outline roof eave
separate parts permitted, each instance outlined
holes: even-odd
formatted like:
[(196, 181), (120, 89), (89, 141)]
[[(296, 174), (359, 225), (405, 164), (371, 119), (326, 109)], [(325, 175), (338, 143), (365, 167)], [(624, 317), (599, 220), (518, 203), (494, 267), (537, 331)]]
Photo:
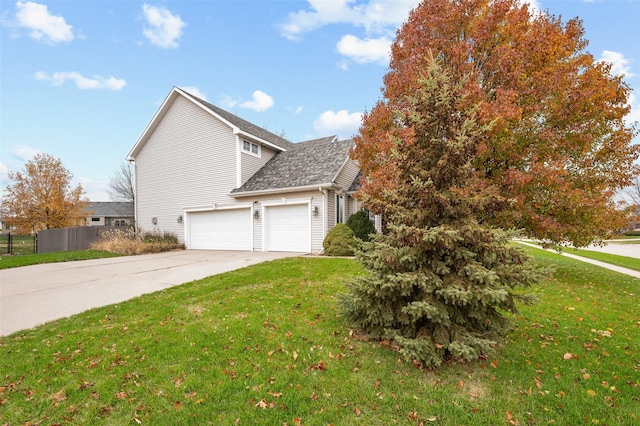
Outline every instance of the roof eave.
[(246, 191), (234, 193), (230, 193), (229, 196), (236, 198), (241, 198), (254, 196), (267, 195), (280, 194), (290, 192), (301, 192), (319, 189), (320, 190), (325, 189), (338, 188), (336, 184), (332, 183), (325, 183), (301, 186), (294, 187), (276, 188), (262, 190)]

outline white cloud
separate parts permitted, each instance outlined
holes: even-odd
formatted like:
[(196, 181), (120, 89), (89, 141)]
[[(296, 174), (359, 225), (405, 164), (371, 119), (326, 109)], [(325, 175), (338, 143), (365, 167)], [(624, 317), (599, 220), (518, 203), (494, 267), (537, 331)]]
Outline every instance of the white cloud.
[(174, 15), (167, 9), (163, 7), (147, 5), (146, 3), (142, 5), (146, 24), (148, 25), (143, 28), (143, 35), (153, 44), (163, 48), (175, 48), (179, 46), (177, 40), (181, 37), (183, 28), (187, 25), (178, 15)]
[(337, 45), (337, 49), (339, 53), (350, 58), (359, 63), (378, 62), (384, 64), (388, 63), (390, 55), (391, 40), (385, 37), (377, 38), (369, 38), (364, 40), (352, 35), (344, 35)]
[(628, 100), (628, 104), (631, 108), (630, 112), (624, 117), (628, 124), (636, 123), (634, 122), (640, 123), (640, 99), (637, 99), (634, 93), (630, 93)]
[(299, 39), (304, 33), (312, 31), (326, 25), (335, 24), (350, 24), (360, 27), (364, 27), (368, 33), (375, 33), (382, 34), (395, 33), (395, 29), (408, 18), (408, 12), (419, 2), (415, 0), (373, 0), (363, 3), (358, 3), (354, 0), (335, 0), (331, 1), (321, 0), (308, 0), (310, 10), (304, 10), (290, 13), (285, 21), (280, 27), (283, 36), (293, 40)]
[(250, 101), (246, 101), (239, 104), (241, 108), (251, 109), (255, 111), (260, 112), (266, 110), (270, 108), (274, 105), (274, 101), (272, 97), (265, 93), (259, 90), (253, 91), (253, 99)]
[(181, 89), (203, 100), (207, 101), (207, 97), (205, 93), (199, 90), (197, 87), (193, 86), (182, 86)]
[(34, 76), (37, 80), (44, 81), (50, 81), (55, 86), (61, 86), (68, 80), (74, 81), (77, 88), (82, 90), (91, 89), (104, 89), (116, 91), (120, 90), (126, 86), (126, 81), (122, 79), (118, 79), (112, 76), (107, 78), (99, 76), (92, 76), (92, 78), (85, 77), (77, 72), (56, 72), (51, 75), (41, 71), (37, 71)]
[(66, 23), (64, 17), (51, 14), (48, 10), (47, 6), (33, 2), (24, 2), (18, 1), (16, 4), (16, 25), (30, 30), (29, 34), (31, 38), (51, 44), (56, 44), (60, 42), (65, 42), (72, 41), (74, 37), (72, 26)]
[(224, 108), (232, 108), (234, 107), (239, 103), (231, 97), (227, 95), (223, 95), (218, 102), (219, 105)]
[(9, 179), (8, 174), (9, 172), (7, 167), (4, 163), (0, 162), (0, 184), (4, 187), (8, 185), (9, 183)]
[(321, 114), (318, 119), (314, 121), (313, 125), (316, 132), (320, 135), (336, 134), (342, 139), (350, 138), (357, 133), (361, 123), (362, 118), (362, 114), (356, 112), (350, 113), (346, 110), (341, 110), (337, 112), (330, 110)]
[(72, 186), (74, 187), (80, 184), (85, 192), (86, 197), (91, 201), (110, 201), (108, 182), (102, 181), (98, 181), (88, 178), (81, 177), (73, 179)]
[(529, 10), (535, 14), (539, 13), (542, 9), (541, 8), (540, 1), (538, 0), (520, 0), (520, 3), (525, 3), (529, 5)]
[(299, 106), (294, 108), (292, 107), (287, 107), (287, 109), (288, 111), (292, 112), (293, 115), (297, 115), (303, 111), (304, 107), (303, 106)]
[(631, 72), (630, 62), (622, 53), (606, 50), (602, 52), (602, 56), (599, 62), (606, 62), (612, 64), (611, 73), (614, 75), (623, 75), (628, 78), (634, 77), (636, 75)]
[(12, 156), (24, 162), (32, 160), (35, 155), (41, 152), (39, 149), (30, 146), (24, 145), (16, 145), (12, 150)]

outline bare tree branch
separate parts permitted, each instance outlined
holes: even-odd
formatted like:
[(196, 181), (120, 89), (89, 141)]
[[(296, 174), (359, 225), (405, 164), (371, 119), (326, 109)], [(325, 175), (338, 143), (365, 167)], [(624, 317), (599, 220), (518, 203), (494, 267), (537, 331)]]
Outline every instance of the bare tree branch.
[(131, 163), (127, 162), (122, 162), (115, 171), (113, 175), (110, 176), (108, 186), (109, 187), (108, 192), (112, 200), (119, 201), (128, 201), (133, 202), (135, 199), (134, 169)]
[(640, 206), (640, 173), (632, 180), (632, 185), (624, 189), (623, 192), (626, 197), (631, 204)]

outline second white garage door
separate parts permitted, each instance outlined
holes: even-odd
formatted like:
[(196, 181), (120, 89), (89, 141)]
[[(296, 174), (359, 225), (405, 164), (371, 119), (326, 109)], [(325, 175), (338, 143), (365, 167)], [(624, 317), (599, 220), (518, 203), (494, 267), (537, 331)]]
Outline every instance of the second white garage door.
[(266, 251), (274, 251), (297, 252), (307, 253), (310, 252), (310, 216), (308, 204), (295, 204), (297, 205), (274, 206), (265, 207), (265, 235)]
[(196, 212), (187, 213), (189, 229), (189, 249), (222, 250), (245, 250), (250, 251), (252, 247), (251, 236), (251, 211), (248, 208), (236, 209)]

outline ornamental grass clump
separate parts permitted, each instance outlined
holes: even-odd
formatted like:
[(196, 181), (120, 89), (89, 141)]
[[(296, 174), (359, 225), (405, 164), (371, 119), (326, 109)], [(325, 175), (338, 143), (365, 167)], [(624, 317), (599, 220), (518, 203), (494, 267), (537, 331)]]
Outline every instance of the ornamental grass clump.
[[(390, 183), (385, 195), (386, 205), (382, 206), (388, 222), (388, 231), (356, 249), (356, 257), (367, 272), (347, 282), (347, 292), (339, 298), (339, 310), (350, 326), (365, 332), (370, 338), (393, 341), (405, 359), (421, 366), (436, 367), (446, 360), (476, 360), (491, 351), (500, 336), (509, 329), (509, 322), (504, 313), (517, 313), (516, 301), (531, 302), (532, 298), (513, 291), (520, 287), (527, 287), (540, 280), (542, 274), (534, 268), (525, 252), (509, 243), (510, 234), (490, 226), (480, 219), (505, 210), (510, 204), (476, 175), (472, 163), (476, 149), (486, 139), (489, 128), (476, 123), (477, 106), (463, 95), (464, 80), (456, 81), (447, 74), (438, 60), (432, 58), (416, 93), (407, 97), (404, 106), (393, 111), (395, 123), (402, 123), (389, 140), (393, 153), (389, 170), (393, 170), (395, 184)], [(362, 195), (366, 206), (368, 195), (365, 191)]]
[(125, 255), (134, 255), (165, 252), (175, 250), (180, 250), (184, 249), (184, 245), (180, 243), (176, 235), (171, 233), (135, 231), (132, 227), (124, 230), (120, 229), (111, 230), (102, 233), (99, 241), (91, 245), (91, 248), (95, 250), (102, 250)]

